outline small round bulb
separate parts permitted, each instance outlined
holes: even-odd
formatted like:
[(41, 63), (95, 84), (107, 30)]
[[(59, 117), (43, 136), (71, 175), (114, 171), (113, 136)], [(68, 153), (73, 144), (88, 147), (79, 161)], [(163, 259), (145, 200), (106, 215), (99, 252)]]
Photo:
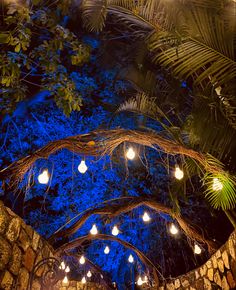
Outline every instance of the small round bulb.
[(84, 284), (86, 283), (86, 279), (85, 276), (84, 276), (81, 281), (83, 285)]
[(178, 228), (172, 223), (170, 227), (170, 233), (174, 235), (176, 235), (178, 232)]
[(110, 249), (107, 245), (104, 250), (105, 255), (106, 254), (109, 254), (110, 250)]
[(83, 174), (87, 171), (88, 167), (87, 168), (86, 164), (84, 160), (81, 160), (81, 162), (78, 167), (78, 171)]
[(66, 273), (70, 272), (70, 269), (68, 265), (65, 270)]
[(114, 226), (112, 230), (112, 235), (117, 236), (119, 234), (119, 230), (117, 226)]
[(40, 174), (39, 174), (38, 178), (38, 182), (41, 184), (47, 184), (49, 181), (49, 174), (47, 169), (46, 169)]
[(94, 224), (91, 229), (90, 232), (92, 235), (97, 235), (98, 233), (98, 231), (96, 225)]
[(134, 261), (134, 259), (131, 253), (128, 258), (128, 262), (131, 263), (135, 262)]
[(62, 284), (67, 284), (68, 283), (68, 279), (67, 276), (65, 276), (62, 282), (64, 283)]
[(65, 265), (64, 261), (62, 261), (59, 267), (59, 269), (65, 270)]
[(91, 271), (89, 270), (87, 273), (87, 277), (89, 277), (89, 279), (92, 275)]
[(184, 176), (184, 172), (177, 166), (175, 170), (175, 178), (179, 180), (181, 180)]
[(143, 283), (142, 279), (139, 275), (139, 277), (137, 281), (137, 285), (141, 286)]
[(133, 160), (135, 157), (135, 152), (131, 146), (126, 153), (126, 157), (130, 160)]
[(80, 258), (79, 262), (80, 264), (84, 264), (85, 262), (85, 257), (82, 255)]
[(197, 254), (201, 254), (202, 251), (198, 244), (195, 243), (194, 248), (194, 253)]
[(142, 218), (144, 222), (149, 222), (151, 219), (147, 212), (144, 212), (143, 217)]
[(214, 178), (213, 180), (212, 189), (215, 191), (219, 191), (223, 189), (223, 185), (219, 180), (218, 178)]

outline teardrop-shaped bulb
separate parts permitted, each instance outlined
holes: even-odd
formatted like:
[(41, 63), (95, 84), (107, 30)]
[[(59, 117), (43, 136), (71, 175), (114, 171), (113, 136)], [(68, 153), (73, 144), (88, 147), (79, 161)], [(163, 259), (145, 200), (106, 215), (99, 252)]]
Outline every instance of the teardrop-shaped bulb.
[(134, 259), (131, 253), (128, 258), (129, 263), (133, 263), (134, 261)]
[(110, 250), (110, 249), (107, 245), (104, 250), (105, 255), (106, 254), (109, 254)]
[(89, 270), (87, 273), (87, 277), (89, 277), (89, 279), (92, 275), (91, 271)]
[(144, 222), (149, 222), (151, 219), (147, 212), (144, 212), (143, 217), (142, 217)]
[(96, 235), (98, 232), (96, 225), (94, 224), (91, 229), (90, 232), (92, 235)]
[(88, 168), (84, 160), (81, 160), (81, 162), (78, 167), (78, 171), (83, 174), (87, 171)]
[(133, 160), (135, 157), (135, 152), (131, 146), (126, 153), (126, 157), (130, 160)]
[(112, 235), (117, 236), (119, 234), (119, 230), (117, 226), (114, 226), (112, 230)]
[(82, 255), (80, 258), (79, 262), (81, 263), (79, 264), (84, 264), (85, 262), (85, 257)]
[(38, 182), (41, 184), (47, 184), (49, 181), (49, 177), (50, 179), (48, 171), (46, 168), (41, 174), (39, 174), (38, 178)]

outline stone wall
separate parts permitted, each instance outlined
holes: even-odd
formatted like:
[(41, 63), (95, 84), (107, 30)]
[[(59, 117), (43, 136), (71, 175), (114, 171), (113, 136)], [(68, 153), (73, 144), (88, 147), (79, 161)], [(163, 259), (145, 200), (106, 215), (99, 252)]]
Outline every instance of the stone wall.
[(163, 286), (158, 288), (161, 290), (167, 289), (170, 290), (178, 289), (199, 290), (205, 289), (209, 290), (220, 289), (227, 290), (232, 289), (236, 289), (236, 230), (231, 235), (228, 240), (205, 264), (198, 268), (186, 274), (176, 278), (169, 281)]

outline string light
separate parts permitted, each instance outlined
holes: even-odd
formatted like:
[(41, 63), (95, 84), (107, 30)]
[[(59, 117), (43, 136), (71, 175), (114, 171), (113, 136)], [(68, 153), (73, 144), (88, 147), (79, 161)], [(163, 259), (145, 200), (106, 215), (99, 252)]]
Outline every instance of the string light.
[(119, 230), (117, 226), (114, 226), (112, 230), (112, 235), (117, 236), (119, 234)]
[(64, 261), (62, 261), (59, 267), (59, 269), (65, 270), (63, 269), (65, 269), (65, 265)]
[(195, 243), (194, 248), (194, 253), (197, 254), (201, 254), (202, 251), (198, 244)]
[(135, 152), (131, 146), (126, 153), (126, 157), (130, 160), (133, 160), (135, 157)]
[(68, 280), (67, 276), (65, 276), (62, 282), (65, 284), (69, 283), (68, 282)]
[(92, 235), (96, 235), (98, 232), (96, 225), (94, 224), (91, 229), (90, 232)]
[(87, 273), (87, 277), (89, 277), (89, 279), (92, 275), (91, 271), (89, 270)]
[(219, 180), (218, 178), (214, 178), (213, 180), (212, 189), (215, 191), (219, 191), (223, 189), (223, 185)]
[(68, 265), (65, 270), (66, 273), (70, 272), (70, 269)]
[(85, 276), (84, 276), (81, 281), (83, 285), (84, 284), (86, 283), (86, 279)]
[(47, 184), (49, 181), (49, 174), (47, 169), (46, 169), (40, 174), (39, 174), (38, 178), (38, 182), (41, 184)]
[(137, 281), (137, 285), (141, 286), (143, 283), (143, 281), (141, 277), (139, 276), (138, 280)]
[(177, 166), (176, 165), (175, 172), (175, 178), (179, 180), (181, 180), (184, 176), (184, 172)]
[(128, 258), (128, 262), (131, 263), (135, 262), (134, 261), (134, 259), (131, 253)]
[(142, 218), (144, 222), (149, 222), (151, 219), (147, 212), (144, 212), (143, 217)]
[(170, 229), (169, 229), (171, 234), (176, 235), (178, 232), (178, 228), (172, 223), (170, 227)]
[(101, 279), (103, 279), (103, 275), (102, 274), (100, 275)]
[(109, 254), (110, 250), (110, 249), (107, 245), (104, 250), (105, 255), (106, 254)]
[(80, 264), (84, 264), (85, 262), (85, 257), (82, 255), (79, 261)]
[(83, 174), (87, 171), (88, 168), (85, 162), (85, 160), (81, 160), (81, 162), (78, 167), (78, 171)]

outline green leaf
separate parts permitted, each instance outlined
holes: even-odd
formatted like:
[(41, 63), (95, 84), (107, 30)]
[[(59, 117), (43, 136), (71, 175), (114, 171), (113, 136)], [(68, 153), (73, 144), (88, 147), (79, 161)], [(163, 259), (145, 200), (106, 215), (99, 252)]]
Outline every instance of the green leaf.
[(21, 44), (19, 42), (15, 47), (15, 52), (19, 52), (21, 48)]

